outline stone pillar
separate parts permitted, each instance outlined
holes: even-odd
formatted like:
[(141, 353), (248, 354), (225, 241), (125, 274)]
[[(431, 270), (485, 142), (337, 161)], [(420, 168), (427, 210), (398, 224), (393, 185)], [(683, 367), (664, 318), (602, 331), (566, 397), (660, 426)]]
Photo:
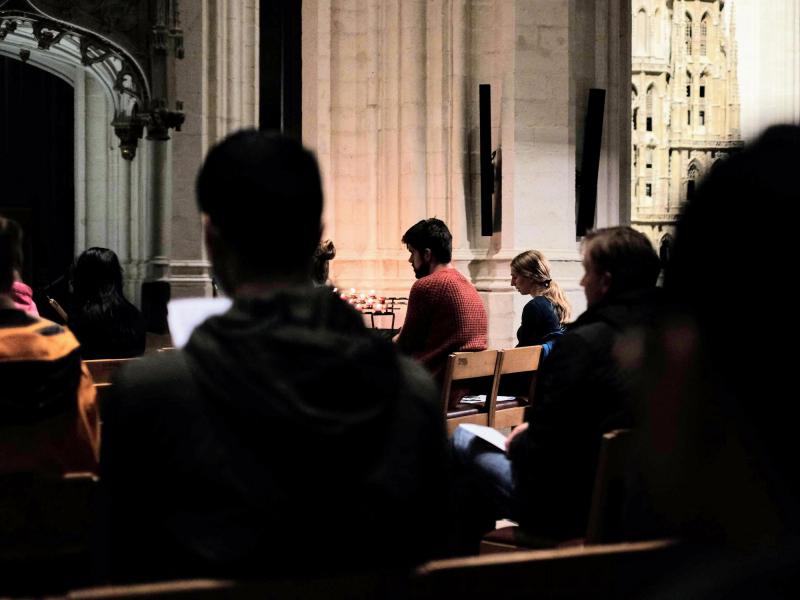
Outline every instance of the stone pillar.
[[(491, 346), (510, 347), (524, 302), (510, 287), (509, 262), (516, 253), (533, 247), (543, 250), (554, 263), (555, 276), (567, 289), (579, 313), (584, 307), (578, 283), (581, 272), (574, 222), (576, 145), (581, 144), (586, 98), (590, 86), (607, 88), (606, 115), (598, 192), (598, 225), (615, 224), (629, 219), (630, 175), (630, 1), (534, 0), (409, 0), (309, 0), (303, 3), (303, 127), (305, 143), (318, 151), (326, 192), (326, 234), (337, 244), (337, 257), (332, 264), (332, 278), (342, 287), (373, 288), (387, 294), (407, 295), (414, 278), (400, 239), (406, 229), (422, 218), (438, 216), (447, 222), (454, 234), (454, 264), (475, 283), (488, 307)], [(478, 84), (492, 84), (492, 146), (501, 150), (502, 174), (495, 220), (502, 229), (491, 237), (479, 236)]]
[(169, 277), (173, 297), (210, 295), (211, 290), (210, 267), (204, 247), (194, 188), (197, 173), (209, 148), (228, 134), (240, 128), (258, 126), (258, 35), (259, 13), (257, 0), (208, 0), (204, 2), (181, 3), (181, 18), (184, 31), (185, 57), (176, 63), (176, 96), (182, 102), (186, 117), (181, 132), (172, 134), (171, 172), (172, 194), (168, 217), (172, 234), (172, 243), (169, 255)]
[(171, 242), (173, 232), (172, 223), (171, 193), (172, 189), (170, 155), (170, 141), (152, 140), (147, 140), (149, 161), (147, 190), (149, 195), (149, 208), (151, 231), (149, 242), (148, 273), (148, 279), (168, 280), (170, 275), (170, 264)]

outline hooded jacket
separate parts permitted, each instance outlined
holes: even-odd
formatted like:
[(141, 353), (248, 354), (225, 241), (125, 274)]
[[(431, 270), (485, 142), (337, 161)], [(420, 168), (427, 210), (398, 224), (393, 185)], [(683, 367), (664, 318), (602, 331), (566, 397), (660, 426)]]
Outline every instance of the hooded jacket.
[(387, 565), (400, 566), (420, 562), (435, 554), (435, 540), (441, 540), (438, 514), (445, 502), (445, 433), (434, 384), (422, 369), (397, 353), (393, 345), (365, 329), (360, 315), (325, 288), (281, 290), (257, 300), (239, 301), (225, 314), (208, 320), (196, 329), (184, 350), (148, 357), (122, 372), (105, 407), (101, 473), (109, 497), (112, 569), (115, 579), (199, 576), (263, 577), (295, 571), (326, 572)]
[(520, 524), (528, 531), (538, 536), (566, 539), (585, 535), (592, 490), (602, 435), (611, 430), (633, 426), (630, 399), (631, 380), (616, 361), (614, 347), (626, 329), (651, 325), (659, 305), (659, 290), (654, 288), (617, 295), (588, 308), (557, 342), (541, 373), (534, 402), (528, 413), (529, 428), (517, 437), (509, 450), (515, 487), (515, 500)]

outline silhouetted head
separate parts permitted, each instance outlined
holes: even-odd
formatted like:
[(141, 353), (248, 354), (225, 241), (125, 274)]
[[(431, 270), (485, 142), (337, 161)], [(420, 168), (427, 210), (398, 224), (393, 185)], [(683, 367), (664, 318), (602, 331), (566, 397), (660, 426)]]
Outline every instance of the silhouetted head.
[(0, 293), (7, 293), (11, 288), (15, 279), (15, 272), (21, 268), (23, 258), (22, 253), (22, 229), (16, 221), (0, 216)]
[(452, 259), (452, 235), (444, 222), (436, 218), (422, 220), (407, 230), (403, 236), (401, 242), (405, 243), (410, 253), (409, 261), (418, 279), (431, 273), (432, 267), (438, 264), (449, 264)]
[[(648, 451), (656, 507), (672, 524), (690, 536), (722, 539), (751, 544), (788, 535), (800, 535), (800, 462), (797, 458), (797, 431), (793, 393), (797, 367), (795, 353), (789, 349), (797, 336), (791, 295), (779, 293), (783, 283), (788, 291), (796, 249), (796, 218), (800, 201), (800, 126), (774, 126), (740, 152), (717, 162), (686, 204), (677, 225), (673, 253), (665, 275), (665, 288), (673, 308), (658, 334), (649, 342), (644, 380)], [(785, 299), (783, 316), (775, 300)]]
[(76, 261), (72, 270), (72, 287), (76, 300), (80, 303), (87, 301), (95, 300), (101, 296), (116, 295), (123, 296), (122, 284), (123, 274), (117, 255), (110, 249), (99, 247), (91, 247), (83, 252)]
[(298, 142), (281, 134), (252, 130), (243, 130), (229, 136), (210, 150), (197, 178), (196, 190), (199, 209), (203, 213), (206, 239), (216, 274), (225, 288), (232, 293), (243, 283), (274, 281), (309, 281), (312, 256), (321, 236), (322, 189), (319, 171), (315, 157)]
[(660, 270), (660, 261), (652, 245), (645, 235), (627, 226), (620, 226), (600, 229), (588, 233), (583, 240), (583, 257), (584, 275), (580, 283), (584, 288), (587, 304), (591, 306), (604, 299), (635, 290), (651, 288), (655, 286)]

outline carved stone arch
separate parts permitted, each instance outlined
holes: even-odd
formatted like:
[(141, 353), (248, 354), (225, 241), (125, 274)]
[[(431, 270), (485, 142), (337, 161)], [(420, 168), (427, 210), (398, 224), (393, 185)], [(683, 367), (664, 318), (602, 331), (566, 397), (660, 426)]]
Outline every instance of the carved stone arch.
[(687, 178), (691, 180), (698, 180), (702, 175), (704, 171), (703, 165), (699, 159), (694, 158), (689, 161), (687, 168)]
[[(167, 64), (182, 56), (182, 35), (178, 20), (176, 0), (0, 0), (0, 53), (52, 73), (72, 85), (75, 96), (75, 249), (76, 254), (90, 246), (103, 246), (116, 250), (125, 271), (126, 292), (136, 301), (145, 276), (156, 276), (166, 248), (164, 228), (158, 222), (168, 203), (168, 151), (163, 148), (170, 128), (178, 128), (183, 120), (181, 105), (174, 97), (174, 69)], [(139, 143), (146, 130), (149, 143)]]
[(648, 16), (645, 7), (641, 6), (634, 14), (634, 20), (633, 27), (634, 31), (633, 48), (634, 55), (646, 55), (648, 52), (649, 34), (648, 27)]
[[(123, 156), (131, 160), (136, 153), (136, 142), (146, 127), (149, 138), (168, 139), (168, 129), (179, 128), (183, 120), (180, 103), (170, 96), (171, 87), (166, 75), (166, 64), (172, 57), (182, 57), (182, 32), (179, 26), (177, 0), (109, 0), (99, 3), (88, 0), (0, 0), (0, 52), (72, 80), (72, 73), (81, 68), (95, 77), (106, 89), (113, 106), (114, 117), (109, 122), (120, 137)], [(172, 39), (172, 52), (167, 52), (168, 38)], [(133, 105), (140, 108), (133, 119)]]
[(666, 233), (659, 239), (659, 257), (663, 268), (668, 264), (670, 259), (674, 242), (674, 239), (671, 233)]

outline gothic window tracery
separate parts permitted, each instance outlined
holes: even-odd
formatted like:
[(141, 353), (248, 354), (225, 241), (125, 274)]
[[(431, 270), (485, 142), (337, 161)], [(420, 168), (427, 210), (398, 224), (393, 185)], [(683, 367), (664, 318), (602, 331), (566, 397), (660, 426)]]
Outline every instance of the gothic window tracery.
[(684, 35), (684, 40), (686, 52), (690, 56), (692, 53), (692, 37), (693, 33), (692, 28), (692, 19), (690, 15), (686, 13), (686, 19)]
[(700, 27), (700, 54), (704, 57), (707, 53), (707, 39), (708, 19), (708, 15), (707, 13), (702, 16)]

